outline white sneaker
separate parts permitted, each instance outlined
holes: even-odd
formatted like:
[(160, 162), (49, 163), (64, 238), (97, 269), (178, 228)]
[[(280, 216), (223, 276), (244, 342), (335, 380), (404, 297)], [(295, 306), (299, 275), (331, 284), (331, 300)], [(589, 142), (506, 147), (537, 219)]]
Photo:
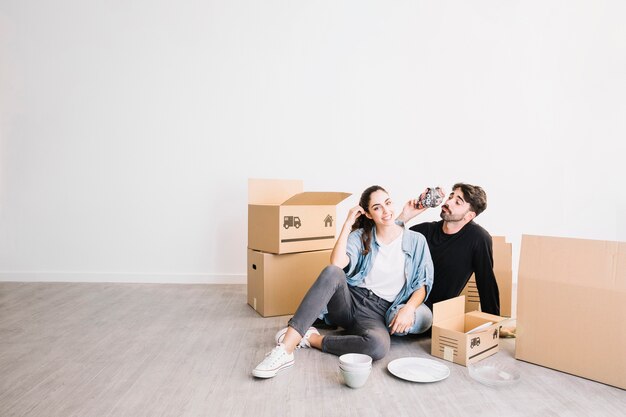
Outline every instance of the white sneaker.
[(268, 353), (264, 359), (252, 372), (253, 376), (260, 378), (270, 378), (276, 376), (281, 371), (294, 365), (294, 354), (287, 353), (283, 344), (278, 344), (272, 351)]
[[(312, 334), (320, 334), (316, 328), (311, 326), (307, 331), (304, 336), (296, 347), (296, 349), (305, 348), (309, 348), (311, 347), (309, 339)], [(275, 340), (278, 345), (283, 342), (286, 333), (289, 327), (285, 327), (277, 332), (275, 336)]]

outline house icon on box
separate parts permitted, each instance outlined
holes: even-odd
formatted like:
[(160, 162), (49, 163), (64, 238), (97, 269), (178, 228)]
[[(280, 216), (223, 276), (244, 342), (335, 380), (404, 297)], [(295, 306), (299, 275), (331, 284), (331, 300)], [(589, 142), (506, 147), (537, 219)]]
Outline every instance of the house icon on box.
[(333, 223), (333, 219), (331, 215), (329, 214), (324, 218), (325, 227), (332, 227)]

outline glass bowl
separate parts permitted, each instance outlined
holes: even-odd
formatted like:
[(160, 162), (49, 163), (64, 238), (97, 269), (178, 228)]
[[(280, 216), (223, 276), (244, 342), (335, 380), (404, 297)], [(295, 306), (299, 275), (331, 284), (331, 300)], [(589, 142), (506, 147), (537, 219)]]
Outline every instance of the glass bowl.
[(475, 380), (485, 385), (493, 387), (512, 385), (520, 380), (520, 372), (515, 367), (501, 363), (484, 363), (478, 362), (468, 366), (469, 375)]

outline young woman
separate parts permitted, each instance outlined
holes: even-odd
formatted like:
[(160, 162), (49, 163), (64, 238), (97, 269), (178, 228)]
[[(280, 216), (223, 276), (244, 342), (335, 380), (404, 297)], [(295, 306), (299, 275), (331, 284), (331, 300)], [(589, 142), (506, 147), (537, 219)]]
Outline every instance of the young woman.
[[(428, 330), (432, 323), (432, 312), (423, 302), (427, 298), (433, 283), (433, 265), (424, 235), (403, 228), (396, 223), (392, 201), (387, 192), (380, 186), (371, 186), (362, 193), (359, 205), (350, 210), (331, 254), (331, 264), (325, 268), (309, 290), (286, 328), (276, 334), (277, 345), (252, 372), (255, 377), (270, 378), (294, 364), (294, 349), (302, 347), (312, 347), (337, 355), (348, 353), (364, 353), (376, 360), (383, 358), (390, 349), (390, 335), (418, 334)], [(321, 335), (314, 327), (310, 327), (318, 317), (346, 329), (347, 335)]]

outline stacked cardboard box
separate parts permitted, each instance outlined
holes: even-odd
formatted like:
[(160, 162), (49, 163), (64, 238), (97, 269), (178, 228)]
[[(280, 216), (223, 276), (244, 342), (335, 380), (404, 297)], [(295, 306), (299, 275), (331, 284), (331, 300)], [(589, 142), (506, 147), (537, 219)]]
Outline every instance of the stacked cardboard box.
[(263, 317), (293, 314), (307, 291), (322, 270), (330, 261), (330, 254), (336, 240), (336, 205), (352, 194), (340, 192), (304, 192), (302, 180), (249, 179), (248, 190), (248, 260), (247, 271), (248, 293), (247, 302)]

